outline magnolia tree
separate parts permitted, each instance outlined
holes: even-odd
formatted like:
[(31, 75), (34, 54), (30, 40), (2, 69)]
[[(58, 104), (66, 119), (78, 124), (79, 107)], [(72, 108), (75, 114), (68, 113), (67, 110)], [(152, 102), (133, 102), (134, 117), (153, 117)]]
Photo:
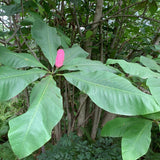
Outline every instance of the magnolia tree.
[[(57, 86), (55, 81), (56, 77), (62, 76), (69, 82), (83, 92), (87, 94), (94, 103), (104, 110), (121, 115), (124, 115), (125, 118), (117, 118), (107, 123), (102, 130), (101, 135), (103, 136), (122, 137), (122, 154), (123, 160), (135, 160), (145, 154), (149, 147), (151, 139), (151, 129), (153, 121), (159, 123), (160, 109), (160, 86), (160, 67), (154, 60), (144, 57), (140, 57), (140, 61), (143, 65), (135, 63), (129, 63), (123, 60), (119, 60), (109, 59), (106, 65), (100, 62), (87, 59), (88, 53), (78, 46), (74, 45), (70, 48), (68, 48), (65, 39), (57, 34), (56, 28), (50, 27), (39, 19), (37, 19), (33, 24), (31, 32), (32, 36), (43, 52), (51, 67), (47, 68), (32, 55), (25, 53), (16, 53), (11, 51), (4, 47), (0, 47), (0, 101), (5, 101), (10, 99), (22, 92), (27, 86), (34, 82), (34, 85), (31, 91), (30, 98), (30, 106), (27, 112), (9, 121), (9, 127), (10, 127), (8, 135), (10, 144), (14, 152), (20, 159), (26, 157), (50, 140), (52, 130), (61, 119), (63, 115), (63, 104), (60, 90)], [(133, 85), (130, 81), (125, 78), (125, 73), (131, 77), (138, 77), (142, 79), (146, 82), (146, 88), (149, 87), (150, 92), (145, 93)], [(110, 66), (110, 65), (118, 63), (124, 72), (122, 72)]]

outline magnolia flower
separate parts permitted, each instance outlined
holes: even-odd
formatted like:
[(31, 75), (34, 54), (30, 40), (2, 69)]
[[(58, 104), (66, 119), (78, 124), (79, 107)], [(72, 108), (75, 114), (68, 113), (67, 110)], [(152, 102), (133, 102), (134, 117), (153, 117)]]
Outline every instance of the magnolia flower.
[(55, 64), (56, 68), (61, 68), (59, 67), (63, 66), (64, 58), (65, 54), (63, 49), (59, 49), (57, 52), (56, 61), (55, 59)]

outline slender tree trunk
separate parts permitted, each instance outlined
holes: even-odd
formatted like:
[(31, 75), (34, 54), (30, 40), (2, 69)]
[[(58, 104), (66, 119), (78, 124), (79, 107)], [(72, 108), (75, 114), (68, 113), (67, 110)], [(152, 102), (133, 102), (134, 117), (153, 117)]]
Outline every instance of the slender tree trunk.
[[(101, 23), (95, 23), (98, 22), (101, 20), (102, 14), (103, 0), (97, 0), (96, 10), (95, 13), (94, 18), (94, 22), (92, 28), (93, 28), (93, 32), (94, 36), (96, 34), (98, 25), (100, 25), (100, 42), (101, 40), (100, 53), (101, 61), (103, 61), (103, 38), (102, 27)], [(99, 124), (102, 110), (96, 105), (95, 106), (95, 111), (93, 119), (93, 123), (91, 135), (91, 138), (94, 140), (96, 137)], [(93, 43), (91, 40), (92, 44), (89, 45), (93, 45)]]
[(102, 120), (101, 127), (102, 127), (109, 121), (117, 117), (117, 115), (109, 112), (105, 112), (103, 117), (104, 117)]
[(98, 128), (100, 120), (102, 109), (101, 111), (101, 107), (100, 109), (96, 104), (95, 106), (95, 111), (93, 119), (93, 124), (92, 128), (91, 137), (94, 141), (95, 140), (97, 133)]
[[(91, 58), (92, 48), (90, 47), (94, 45), (93, 44), (92, 38), (96, 35), (97, 29), (97, 28), (100, 23), (97, 22), (100, 22), (102, 15), (103, 0), (97, 0), (96, 8), (95, 12), (94, 19), (92, 27), (93, 35), (86, 41), (86, 45), (85, 48), (88, 53), (89, 51), (90, 56), (89, 54), (89, 58)], [(98, 127), (101, 115), (101, 109), (97, 106), (95, 104), (96, 109), (95, 107), (95, 111), (93, 119), (93, 123), (91, 135), (91, 138), (94, 139), (96, 138), (97, 132)], [(102, 54), (101, 52), (101, 59), (103, 59), (102, 53), (103, 54), (103, 50), (101, 47)], [(101, 43), (102, 47), (104, 46), (102, 44), (104, 43)]]
[(68, 135), (71, 131), (72, 120), (70, 119), (72, 119), (71, 114), (69, 108), (68, 94), (70, 94), (68, 92), (67, 81), (65, 81), (65, 87), (64, 100), (64, 107), (66, 108), (67, 114), (68, 126), (67, 133)]
[[(86, 95), (82, 94), (83, 95), (80, 95), (79, 101), (81, 109), (78, 117), (78, 124), (76, 125), (83, 127), (84, 127), (85, 123), (84, 124), (86, 112), (86, 98), (87, 100)], [(78, 129), (78, 134), (77, 132), (78, 136), (82, 136), (83, 134), (83, 133), (80, 127)]]
[(160, 28), (158, 28), (157, 33), (154, 37), (153, 42), (154, 45), (158, 45), (160, 42)]
[(58, 142), (60, 139), (62, 135), (61, 132), (61, 122), (59, 122), (55, 127), (55, 133), (56, 141)]

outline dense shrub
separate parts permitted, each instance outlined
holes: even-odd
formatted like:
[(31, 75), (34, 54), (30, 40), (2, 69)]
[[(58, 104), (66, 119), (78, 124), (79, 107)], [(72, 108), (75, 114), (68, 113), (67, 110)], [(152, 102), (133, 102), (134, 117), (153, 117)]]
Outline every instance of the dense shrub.
[(122, 160), (121, 155), (120, 147), (120, 143), (119, 140), (110, 138), (99, 138), (96, 142), (92, 143), (87, 142), (89, 141), (84, 140), (73, 133), (69, 135), (70, 136), (64, 135), (60, 140), (57, 145), (53, 146), (43, 154), (39, 155), (38, 159), (41, 160), (107, 160)]

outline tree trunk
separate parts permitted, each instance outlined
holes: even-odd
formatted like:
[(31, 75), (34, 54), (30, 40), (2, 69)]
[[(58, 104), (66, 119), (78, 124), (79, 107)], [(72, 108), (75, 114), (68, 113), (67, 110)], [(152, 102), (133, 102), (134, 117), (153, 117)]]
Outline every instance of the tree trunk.
[(59, 122), (55, 127), (55, 133), (56, 141), (58, 142), (60, 139), (62, 135), (61, 130), (61, 122)]
[[(102, 15), (103, 0), (97, 0), (96, 8), (95, 12), (94, 19), (92, 27), (93, 35), (87, 40), (86, 45), (86, 52), (87, 50), (90, 54), (90, 59), (91, 57), (92, 50), (91, 46), (93, 46), (93, 42), (92, 39), (96, 34), (98, 25), (101, 24), (98, 22), (100, 22)], [(101, 109), (97, 106), (95, 104), (96, 109), (95, 107), (95, 111), (93, 119), (93, 123), (91, 135), (91, 138), (94, 139), (96, 138), (97, 131), (101, 115)], [(101, 59), (103, 59), (103, 49), (101, 48), (102, 53), (101, 55)], [(103, 47), (103, 43), (101, 43), (102, 48)]]
[(95, 106), (95, 111), (93, 119), (93, 125), (91, 134), (91, 138), (94, 140), (95, 140), (97, 133), (98, 128), (100, 120), (102, 109), (101, 111), (101, 107), (100, 109), (96, 104)]
[(69, 95), (67, 84), (68, 86), (68, 82), (66, 80), (65, 83), (65, 87), (64, 100), (64, 106), (66, 109), (67, 114), (68, 126), (67, 133), (68, 135), (71, 131), (72, 122), (72, 118), (69, 108), (68, 93)]
[(117, 115), (109, 112), (105, 112), (104, 117), (102, 120), (102, 122), (101, 127), (102, 127), (109, 121), (117, 117)]
[[(86, 95), (82, 94), (81, 94), (79, 99), (80, 103), (79, 101), (80, 105), (78, 106), (81, 108), (78, 118), (78, 124), (76, 125), (83, 127), (84, 127), (85, 123), (84, 124), (86, 112), (86, 98), (87, 100)], [(78, 134), (77, 132), (78, 136), (82, 136), (83, 134), (83, 133), (80, 127), (78, 129)]]

